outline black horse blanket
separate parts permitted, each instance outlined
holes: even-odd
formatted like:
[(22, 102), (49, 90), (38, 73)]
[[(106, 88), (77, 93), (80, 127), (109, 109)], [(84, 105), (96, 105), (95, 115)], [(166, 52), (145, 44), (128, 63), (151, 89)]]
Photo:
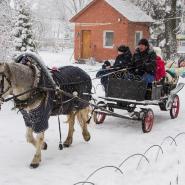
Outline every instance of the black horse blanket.
[[(91, 95), (92, 84), (90, 76), (84, 71), (81, 69), (77, 67), (71, 66), (64, 66), (66, 67), (62, 67), (57, 70), (52, 72), (53, 79), (60, 88), (61, 89), (71, 94), (77, 94), (77, 96), (87, 101), (91, 100)], [(69, 112), (87, 107), (89, 105), (82, 102), (75, 98), (70, 98), (66, 95), (62, 95), (55, 98), (58, 100), (54, 102), (53, 110), (52, 111), (52, 115), (61, 114), (68, 114)]]
[[(28, 112), (24, 110), (21, 110), (25, 123), (27, 127), (32, 127), (33, 131), (37, 133), (45, 131), (48, 127), (48, 122), (49, 116), (54, 115), (64, 114), (68, 114), (72, 111), (78, 110), (84, 108), (88, 106), (88, 104), (80, 101), (76, 98), (72, 98), (62, 94), (58, 95), (54, 94), (56, 93), (51, 91), (49, 93), (48, 91), (45, 100), (35, 109)], [(66, 66), (60, 68), (56, 70), (52, 70), (52, 76), (57, 85), (63, 90), (71, 94), (77, 94), (77, 96), (87, 101), (91, 101), (91, 95), (92, 83), (90, 77), (86, 72), (81, 69), (77, 67), (71, 66)], [(42, 74), (41, 77), (40, 86), (49, 87), (49, 84), (46, 77)]]

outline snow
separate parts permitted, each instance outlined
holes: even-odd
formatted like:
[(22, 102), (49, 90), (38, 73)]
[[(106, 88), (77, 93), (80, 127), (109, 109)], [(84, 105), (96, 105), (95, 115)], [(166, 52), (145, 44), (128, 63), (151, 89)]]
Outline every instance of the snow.
[[(15, 111), (10, 111), (13, 106), (11, 102), (4, 104), (0, 113), (0, 144), (1, 148), (0, 157), (0, 185), (7, 185), (71, 185), (86, 180), (97, 185), (121, 185), (125, 184), (130, 185), (154, 185), (158, 184), (167, 185), (174, 185), (176, 184), (185, 185), (185, 179), (184, 175), (185, 169), (185, 135), (181, 134), (175, 139), (177, 147), (169, 136), (174, 138), (180, 133), (185, 132), (185, 126), (184, 122), (185, 118), (185, 96), (184, 98), (185, 88), (179, 94), (181, 103), (181, 107), (179, 117), (174, 120), (170, 119), (169, 112), (161, 112), (158, 107), (150, 106), (153, 110), (155, 115), (155, 123), (151, 132), (147, 134), (143, 134), (141, 130), (141, 122), (130, 121), (113, 117), (107, 117), (104, 124), (96, 125), (92, 120), (88, 127), (91, 134), (91, 140), (87, 143), (83, 140), (80, 127), (76, 123), (72, 147), (59, 151), (58, 144), (59, 138), (57, 117), (51, 117), (49, 122), (50, 126), (46, 133), (45, 137), (48, 144), (48, 150), (42, 152), (42, 162), (38, 169), (30, 169), (29, 165), (34, 154), (35, 150), (31, 145), (26, 143), (25, 136), (25, 126), (21, 115)], [(40, 52), (41, 57), (49, 67), (55, 66), (76, 65), (88, 72), (91, 77), (94, 78), (97, 70), (101, 67), (97, 65), (74, 64), (73, 55), (73, 49), (56, 54), (46, 52)], [(68, 127), (65, 122), (66, 116), (60, 116), (61, 120), (62, 136), (63, 142), (67, 134)], [(96, 88), (96, 92), (99, 96), (103, 94), (102, 88), (98, 85), (100, 80), (93, 80), (93, 83)], [(149, 165), (146, 158), (141, 158), (141, 155), (136, 155), (128, 160), (120, 166), (119, 170), (115, 170), (121, 163), (131, 155), (136, 154), (144, 154), (149, 161)], [(161, 145), (163, 153), (159, 150), (159, 146), (153, 146), (148, 152), (147, 149), (153, 145)], [(90, 176), (96, 169), (97, 172)], [(123, 113), (120, 109), (118, 112)], [(104, 168), (97, 170), (102, 167)], [(179, 80), (184, 81), (184, 79)]]
[(154, 22), (154, 20), (144, 12), (140, 9), (128, 1), (126, 0), (105, 0), (105, 1), (118, 11), (120, 13), (124, 16), (129, 20), (133, 22)]

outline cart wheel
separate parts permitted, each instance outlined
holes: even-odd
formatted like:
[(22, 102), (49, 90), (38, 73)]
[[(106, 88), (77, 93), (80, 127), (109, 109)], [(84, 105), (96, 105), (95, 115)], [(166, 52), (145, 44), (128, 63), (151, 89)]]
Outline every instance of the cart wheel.
[[(93, 114), (94, 118), (94, 122), (97, 124), (102, 124), (104, 121), (106, 117), (106, 114), (101, 112), (94, 112), (94, 116)], [(106, 108), (105, 102), (101, 101), (97, 103), (97, 105), (102, 107)]]
[(97, 124), (102, 124), (104, 121), (106, 117), (106, 114), (105, 113), (95, 112), (94, 113), (94, 122)]
[(144, 113), (142, 120), (142, 129), (143, 133), (147, 133), (150, 132), (153, 126), (154, 118), (154, 114), (152, 110), (153, 109), (147, 109)]
[(171, 106), (170, 113), (171, 119), (173, 119), (177, 118), (177, 117), (179, 113), (180, 103), (179, 96), (177, 95), (175, 95), (173, 99), (172, 108)]

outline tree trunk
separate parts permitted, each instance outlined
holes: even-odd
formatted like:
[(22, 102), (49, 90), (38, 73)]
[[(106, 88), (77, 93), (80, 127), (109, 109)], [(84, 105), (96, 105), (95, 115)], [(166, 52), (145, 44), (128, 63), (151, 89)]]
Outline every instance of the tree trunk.
[(176, 52), (177, 48), (176, 33), (176, 8), (177, 0), (171, 0), (170, 4), (170, 8), (171, 8), (170, 12), (167, 12), (166, 15), (165, 20), (166, 18), (165, 23), (165, 30), (166, 46), (165, 48), (166, 52), (166, 59), (170, 59)]

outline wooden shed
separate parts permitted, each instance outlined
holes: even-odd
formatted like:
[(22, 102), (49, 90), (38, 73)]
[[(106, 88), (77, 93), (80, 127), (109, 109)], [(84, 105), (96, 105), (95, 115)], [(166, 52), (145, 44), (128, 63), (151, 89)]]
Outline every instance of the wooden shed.
[(90, 3), (69, 21), (75, 23), (74, 51), (75, 60), (83, 60), (88, 59), (92, 57), (97, 61), (101, 61), (110, 59), (114, 59), (117, 55), (117, 47), (122, 44), (129, 46), (132, 52), (134, 51), (136, 46), (138, 42), (141, 38), (149, 38), (150, 34), (149, 31), (149, 27), (153, 20), (150, 16), (147, 15), (141, 10), (137, 7), (126, 0), (94, 0)]

